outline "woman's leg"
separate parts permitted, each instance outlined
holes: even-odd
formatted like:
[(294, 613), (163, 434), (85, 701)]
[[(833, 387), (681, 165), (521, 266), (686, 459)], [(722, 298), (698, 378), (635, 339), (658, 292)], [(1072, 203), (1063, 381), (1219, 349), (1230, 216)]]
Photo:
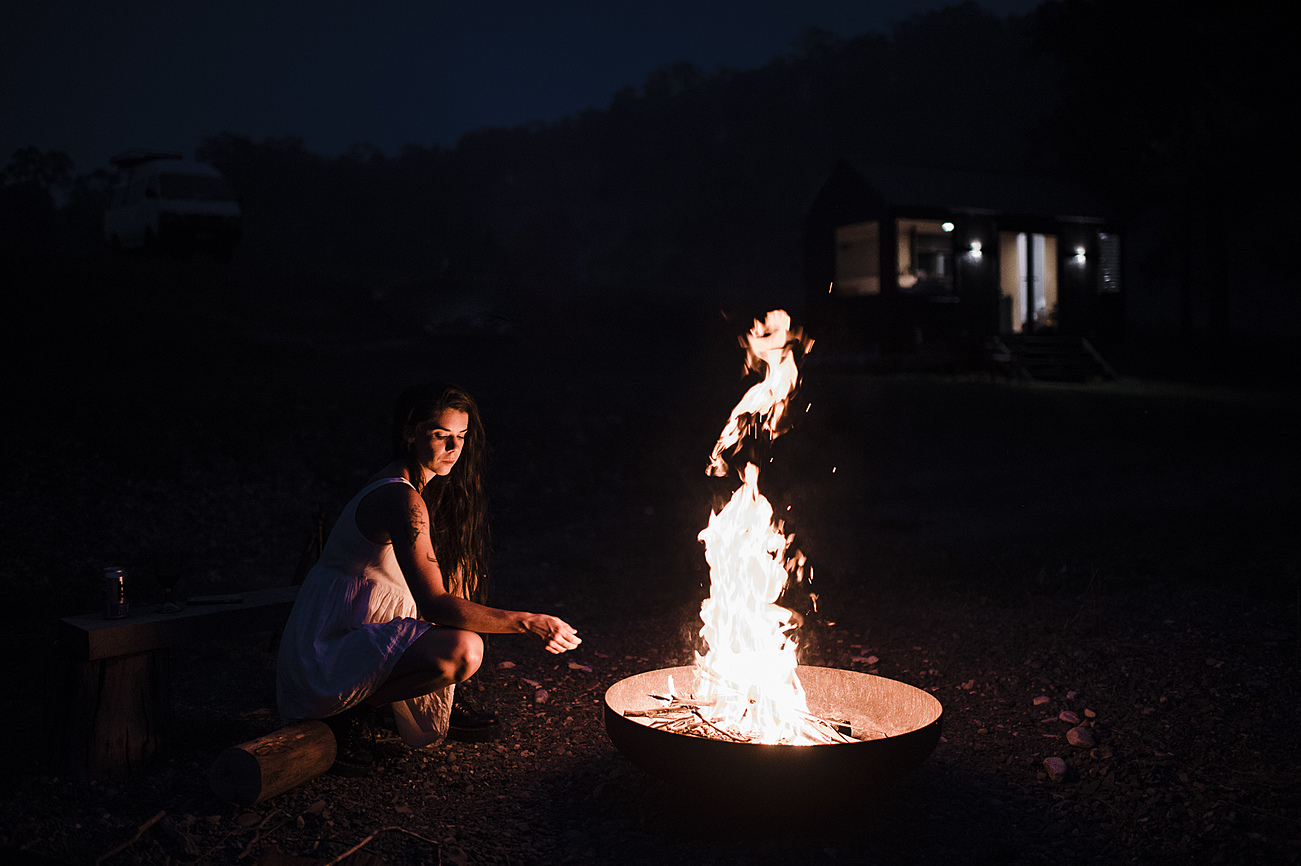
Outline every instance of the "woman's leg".
[(453, 628), (433, 626), (427, 630), (404, 651), (387, 680), (366, 698), (366, 702), (375, 706), (408, 699), (431, 693), (451, 684), (463, 682), (476, 672), (481, 663), (483, 654), (483, 640), (477, 633)]

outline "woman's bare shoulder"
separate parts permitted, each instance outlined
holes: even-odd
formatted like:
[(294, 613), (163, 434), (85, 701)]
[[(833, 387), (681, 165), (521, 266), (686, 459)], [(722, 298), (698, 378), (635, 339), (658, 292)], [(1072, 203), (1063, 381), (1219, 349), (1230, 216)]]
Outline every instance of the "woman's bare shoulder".
[(385, 541), (397, 527), (404, 527), (414, 522), (427, 523), (427, 508), (423, 499), (409, 484), (396, 481), (376, 487), (359, 501), (356, 512), (356, 521), (361, 532), (373, 541), (378, 541), (382, 535)]

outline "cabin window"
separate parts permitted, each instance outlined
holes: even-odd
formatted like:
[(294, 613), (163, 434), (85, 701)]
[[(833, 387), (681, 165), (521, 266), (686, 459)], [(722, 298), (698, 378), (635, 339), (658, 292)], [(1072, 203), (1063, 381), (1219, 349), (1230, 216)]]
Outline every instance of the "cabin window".
[(901, 292), (907, 294), (941, 296), (954, 294), (954, 264), (953, 233), (944, 231), (944, 223), (938, 220), (923, 220), (901, 219), (897, 221), (898, 265), (897, 284)]
[(1099, 232), (1098, 237), (1098, 285), (1097, 289), (1099, 293), (1117, 293), (1121, 291), (1120, 276), (1121, 269), (1120, 236), (1115, 233)]
[(876, 295), (880, 293), (880, 239), (879, 222), (871, 221), (836, 227), (835, 279), (830, 289), (833, 294), (845, 296)]

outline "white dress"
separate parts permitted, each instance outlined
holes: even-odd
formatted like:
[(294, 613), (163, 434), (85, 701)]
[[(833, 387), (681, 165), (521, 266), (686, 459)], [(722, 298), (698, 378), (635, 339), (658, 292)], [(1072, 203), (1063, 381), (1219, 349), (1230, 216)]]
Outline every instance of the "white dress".
[[(288, 619), (280, 647), (277, 668), (277, 702), (281, 717), (288, 722), (329, 717), (357, 704), (388, 678), (401, 655), (431, 624), (418, 619), (417, 606), (399, 566), (391, 544), (376, 544), (364, 536), (356, 525), (356, 507), (362, 498), (385, 483), (409, 483), (405, 478), (384, 478), (367, 485), (345, 506), (317, 562), (305, 578)], [(450, 685), (434, 693), (391, 704), (400, 735), (408, 747), (419, 748), (436, 744), (446, 737), (454, 687)]]

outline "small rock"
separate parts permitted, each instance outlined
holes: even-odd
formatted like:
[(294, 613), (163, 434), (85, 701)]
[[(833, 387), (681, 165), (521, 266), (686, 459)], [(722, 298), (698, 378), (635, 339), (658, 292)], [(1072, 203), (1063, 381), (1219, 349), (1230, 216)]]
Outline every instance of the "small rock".
[(1050, 698), (1045, 695), (1041, 695), (1033, 698), (1033, 705), (1038, 706), (1049, 702)]
[(1113, 751), (1109, 746), (1103, 745), (1091, 750), (1090, 755), (1096, 759), (1107, 759), (1113, 757)]
[(1067, 773), (1067, 766), (1065, 761), (1058, 757), (1051, 757), (1043, 759), (1043, 764), (1051, 780), (1055, 782), (1062, 781), (1065, 777)]
[(870, 655), (865, 658), (866, 664), (871, 665), (875, 665), (881, 660), (875, 655)]
[(537, 681), (527, 678), (521, 677), (521, 682), (538, 690), (541, 686), (541, 683)]
[(1069, 828), (1068, 824), (1064, 822), (1056, 822), (1047, 826), (1041, 831), (1041, 835), (1049, 839), (1054, 839), (1059, 837), (1065, 835)]
[(158, 825), (163, 835), (188, 857), (197, 857), (200, 851), (192, 836), (169, 817), (162, 820)]
[(242, 829), (247, 829), (255, 826), (260, 823), (261, 818), (258, 814), (251, 812), (245, 812), (238, 816), (236, 820), (236, 825)]
[(574, 662), (570, 662), (567, 667), (571, 670), (579, 670), (590, 673), (592, 672), (592, 668), (590, 666), (584, 665)]
[(215, 814), (207, 816), (205, 820), (211, 825), (215, 825), (220, 824), (222, 819), (220, 815)]
[(1085, 708), (1084, 713), (1085, 717), (1092, 719), (1096, 717), (1095, 711)]
[(301, 830), (305, 829), (306, 824), (305, 820), (302, 815), (298, 815), (296, 819), (295, 823), (298, 829)]
[(1080, 717), (1072, 711), (1068, 710), (1064, 710), (1058, 715), (1059, 720), (1074, 725), (1079, 725), (1080, 721)]
[(1077, 726), (1070, 729), (1066, 735), (1068, 743), (1074, 746), (1080, 747), (1091, 748), (1096, 745), (1096, 740), (1093, 734), (1088, 728), (1081, 726)]
[(535, 703), (540, 704), (548, 703), (549, 698), (549, 694), (548, 690), (539, 687), (535, 692), (534, 699)]
[(502, 661), (497, 664), (497, 669), (510, 669), (516, 667), (515, 663), (511, 661)]
[(1067, 699), (1073, 700), (1077, 696), (1077, 692), (1073, 690), (1068, 691), (1066, 695)]

